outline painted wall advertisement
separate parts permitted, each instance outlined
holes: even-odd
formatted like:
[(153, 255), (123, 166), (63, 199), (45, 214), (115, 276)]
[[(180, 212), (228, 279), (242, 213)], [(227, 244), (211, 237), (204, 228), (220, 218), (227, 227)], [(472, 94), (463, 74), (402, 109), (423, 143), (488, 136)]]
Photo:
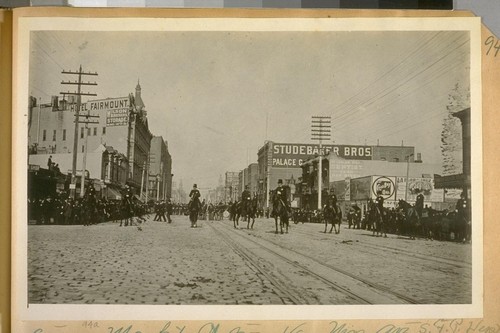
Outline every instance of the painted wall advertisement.
[(107, 110), (106, 126), (127, 126), (128, 124), (128, 109), (118, 109), (114, 110)]
[(434, 189), (434, 180), (431, 178), (409, 178), (408, 185), (407, 187), (406, 177), (397, 177), (397, 193), (396, 200), (405, 200), (408, 202), (415, 202), (417, 195), (422, 194), (424, 195), (424, 201), (431, 202), (443, 202), (443, 189)]
[(387, 201), (396, 201), (396, 177), (378, 176), (372, 176), (371, 193), (371, 198), (375, 200), (379, 194)]
[(272, 167), (285, 168), (299, 168), (306, 161), (319, 155), (323, 155), (324, 156), (330, 153), (333, 153), (343, 158), (353, 160), (372, 160), (372, 146), (333, 145), (323, 145), (321, 150), (319, 146), (314, 144), (300, 144), (278, 143), (274, 143), (272, 149)]

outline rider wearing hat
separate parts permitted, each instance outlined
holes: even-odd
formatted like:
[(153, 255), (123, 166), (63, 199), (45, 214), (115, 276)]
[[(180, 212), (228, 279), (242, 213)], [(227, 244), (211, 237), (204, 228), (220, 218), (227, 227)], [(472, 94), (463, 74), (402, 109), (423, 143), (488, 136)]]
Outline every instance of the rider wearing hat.
[(192, 200), (198, 200), (199, 202), (199, 198), (202, 196), (197, 188), (197, 184), (194, 184), (192, 189), (189, 195), (190, 198), (192, 198)]
[(287, 191), (285, 187), (283, 185), (283, 181), (284, 180), (280, 179), (278, 181), (278, 186), (275, 190), (275, 194), (279, 200), (280, 199), (281, 199), (283, 203), (287, 208), (288, 210), (289, 206), (287, 195)]
[(241, 196), (242, 202), (246, 202), (248, 199), (248, 201), (251, 200), (251, 194), (249, 190), (249, 186), (247, 185), (245, 185), (245, 190), (243, 191)]
[(376, 208), (378, 209), (379, 213), (383, 214), (382, 213), (384, 208), (384, 199), (382, 195), (381, 196), (381, 191), (378, 191), (377, 193), (377, 197), (375, 201)]
[(422, 214), (424, 206), (424, 195), (421, 193), (419, 193), (416, 198), (415, 206), (415, 210), (420, 218), (422, 218)]

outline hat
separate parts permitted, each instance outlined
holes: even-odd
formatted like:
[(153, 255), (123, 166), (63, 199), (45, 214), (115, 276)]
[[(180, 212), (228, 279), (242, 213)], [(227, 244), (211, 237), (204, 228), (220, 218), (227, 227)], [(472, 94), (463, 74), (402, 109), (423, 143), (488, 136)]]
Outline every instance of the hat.
[(245, 185), (245, 188), (249, 188), (249, 185)]
[(278, 184), (282, 184), (283, 182), (282, 178), (281, 180), (280, 178), (278, 181)]
[(197, 184), (194, 184), (193, 187), (197, 188)]

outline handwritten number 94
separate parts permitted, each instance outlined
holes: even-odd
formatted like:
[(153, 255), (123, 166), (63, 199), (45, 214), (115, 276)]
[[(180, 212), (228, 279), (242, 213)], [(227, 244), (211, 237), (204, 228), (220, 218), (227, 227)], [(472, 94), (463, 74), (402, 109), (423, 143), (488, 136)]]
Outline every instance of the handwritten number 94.
[(493, 47), (495, 50), (494, 56), (496, 57), (500, 50), (500, 41), (493, 36), (489, 36), (486, 40), (484, 45), (489, 46), (487, 51), (486, 54), (488, 56), (491, 51)]

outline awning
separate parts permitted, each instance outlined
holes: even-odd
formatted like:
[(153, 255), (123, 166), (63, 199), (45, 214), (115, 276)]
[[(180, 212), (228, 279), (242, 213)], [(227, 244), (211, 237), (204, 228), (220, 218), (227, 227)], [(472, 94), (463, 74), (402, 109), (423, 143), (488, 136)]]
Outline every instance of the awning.
[(437, 189), (457, 189), (470, 188), (471, 184), (470, 180), (470, 176), (463, 174), (454, 174), (456, 175), (443, 176), (439, 176), (435, 175), (434, 180), (434, 187)]

